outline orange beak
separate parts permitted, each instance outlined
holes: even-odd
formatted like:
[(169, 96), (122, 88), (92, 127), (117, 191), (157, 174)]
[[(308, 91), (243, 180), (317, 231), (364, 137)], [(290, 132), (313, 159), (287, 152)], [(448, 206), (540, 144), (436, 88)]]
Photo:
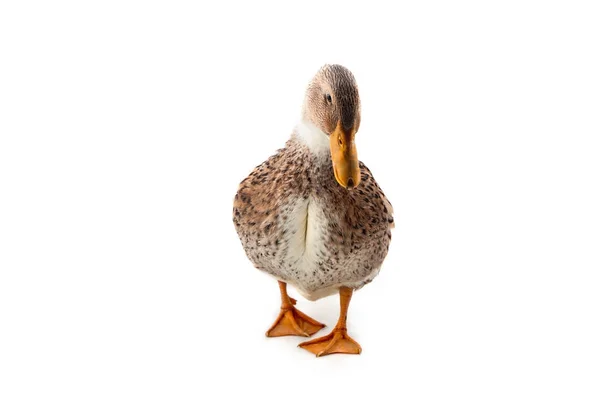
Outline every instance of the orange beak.
[(345, 188), (350, 189), (357, 187), (360, 182), (360, 171), (356, 148), (354, 139), (356, 131), (344, 132), (339, 121), (336, 129), (330, 136), (330, 148), (335, 178), (340, 185)]

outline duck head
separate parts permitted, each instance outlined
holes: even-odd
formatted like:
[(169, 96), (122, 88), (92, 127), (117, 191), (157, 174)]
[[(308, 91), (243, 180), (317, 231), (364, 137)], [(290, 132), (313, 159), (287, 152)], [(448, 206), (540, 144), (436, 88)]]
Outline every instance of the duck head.
[(336, 181), (343, 187), (349, 189), (357, 187), (360, 182), (360, 172), (355, 141), (355, 136), (360, 126), (360, 101), (358, 89), (353, 74), (346, 68), (340, 65), (324, 65), (312, 80), (307, 89), (303, 109), (303, 119), (311, 123), (320, 131), (317, 135), (321, 134), (327, 136), (318, 139), (322, 141), (327, 140), (329, 144), (329, 149)]

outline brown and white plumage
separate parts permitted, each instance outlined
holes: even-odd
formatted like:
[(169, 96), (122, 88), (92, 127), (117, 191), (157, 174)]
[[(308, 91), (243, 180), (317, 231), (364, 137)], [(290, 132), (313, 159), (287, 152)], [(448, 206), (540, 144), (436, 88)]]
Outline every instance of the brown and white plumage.
[(256, 268), (294, 286), (306, 297), (312, 300), (334, 293), (339, 286), (346, 286), (358, 289), (375, 277), (386, 255), (391, 237), (392, 208), (366, 166), (360, 163), (361, 183), (357, 189), (347, 190), (335, 182), (330, 159), (312, 154), (301, 138), (295, 133), (283, 149), (255, 169), (241, 184), (234, 203), (234, 222), (247, 255)]
[(327, 65), (320, 70), (307, 89), (302, 119), (283, 149), (255, 168), (249, 176), (241, 182), (234, 201), (233, 220), (239, 237), (248, 257), (256, 268), (283, 282), (293, 285), (307, 299), (314, 300), (335, 293), (342, 287), (356, 290), (368, 283), (376, 276), (388, 251), (393, 223), (393, 208), (367, 167), (357, 159), (354, 138), (360, 124), (360, 102), (355, 81), (350, 71), (338, 65)]

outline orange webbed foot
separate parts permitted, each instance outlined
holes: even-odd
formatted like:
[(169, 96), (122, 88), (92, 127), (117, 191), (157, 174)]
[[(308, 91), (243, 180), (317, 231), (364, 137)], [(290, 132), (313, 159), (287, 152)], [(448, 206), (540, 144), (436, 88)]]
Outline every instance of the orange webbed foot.
[(300, 347), (314, 354), (318, 357), (335, 353), (348, 354), (360, 354), (362, 350), (359, 344), (347, 334), (346, 329), (335, 328), (330, 334), (305, 342), (299, 344)]
[[(292, 306), (282, 307), (279, 315), (274, 323), (266, 333), (266, 337), (293, 336), (300, 336), (309, 337), (324, 327), (325, 325), (309, 317)], [(291, 302), (295, 305), (295, 300)]]

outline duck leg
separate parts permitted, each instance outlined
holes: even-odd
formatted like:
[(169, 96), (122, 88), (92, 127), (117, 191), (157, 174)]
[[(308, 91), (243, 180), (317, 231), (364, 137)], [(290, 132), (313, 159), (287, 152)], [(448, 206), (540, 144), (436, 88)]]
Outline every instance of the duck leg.
[(317, 355), (317, 357), (335, 353), (354, 354), (360, 354), (362, 350), (360, 345), (347, 334), (346, 322), (348, 309), (351, 297), (352, 297), (353, 289), (345, 287), (340, 287), (340, 316), (338, 322), (331, 333), (325, 336), (299, 344), (299, 346)]
[(286, 336), (291, 335), (308, 337), (315, 333), (325, 326), (325, 325), (309, 317), (295, 308), (296, 301), (288, 296), (287, 291), (287, 283), (279, 281), (279, 286), (281, 294), (281, 310), (276, 320), (266, 333), (266, 336), (271, 337)]

